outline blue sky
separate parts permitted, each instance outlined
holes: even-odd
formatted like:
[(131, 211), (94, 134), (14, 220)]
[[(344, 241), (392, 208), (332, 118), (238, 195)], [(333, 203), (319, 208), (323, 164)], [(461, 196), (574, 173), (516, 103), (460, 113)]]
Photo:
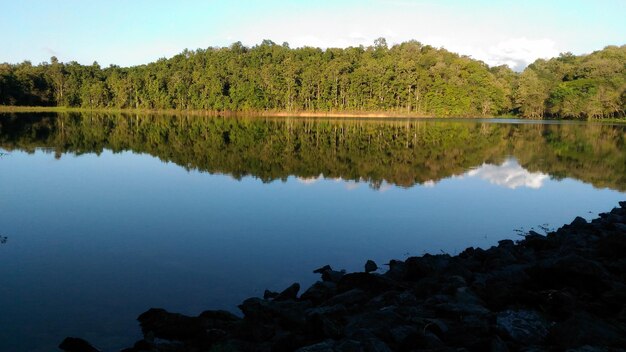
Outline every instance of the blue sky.
[(87, 65), (97, 60), (103, 67), (112, 64), (127, 66), (150, 62), (162, 57), (169, 57), (184, 50), (229, 45), (237, 40), (249, 45), (257, 44), (263, 39), (270, 39), (278, 43), (289, 42), (291, 46), (344, 47), (354, 45), (370, 45), (375, 38), (383, 36), (391, 44), (413, 39), (474, 57), (493, 65), (505, 63), (518, 69), (540, 57), (551, 57), (566, 51), (581, 54), (600, 49), (607, 45), (623, 45), (626, 41), (626, 0), (527, 0), (523, 1), (455, 0), (327, 0), (305, 1), (249, 0), (161, 1), (134, 0), (83, 1), (32, 0), (12, 1), (0, 0), (0, 62), (47, 61), (53, 54), (63, 61), (74, 60)]

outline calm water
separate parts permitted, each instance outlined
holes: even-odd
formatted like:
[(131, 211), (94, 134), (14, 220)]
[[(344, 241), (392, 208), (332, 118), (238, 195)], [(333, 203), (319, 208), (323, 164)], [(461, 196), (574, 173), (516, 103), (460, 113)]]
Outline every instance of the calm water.
[(504, 238), (520, 239), (516, 230), (555, 228), (579, 215), (590, 218), (626, 199), (626, 129), (622, 126), (576, 123), (520, 123), (516, 121), (349, 121), (98, 115), (0, 115), (0, 235), (7, 237), (0, 247), (0, 351), (51, 351), (67, 335), (84, 337), (107, 351), (130, 345), (140, 336), (135, 317), (152, 306), (195, 315), (206, 309), (236, 309), (236, 305), (249, 296), (262, 294), (263, 289), (279, 290), (296, 281), (306, 286), (318, 278), (310, 271), (327, 263), (338, 269), (360, 270), (368, 258), (380, 263), (426, 253), (457, 253), (469, 246), (487, 247)]

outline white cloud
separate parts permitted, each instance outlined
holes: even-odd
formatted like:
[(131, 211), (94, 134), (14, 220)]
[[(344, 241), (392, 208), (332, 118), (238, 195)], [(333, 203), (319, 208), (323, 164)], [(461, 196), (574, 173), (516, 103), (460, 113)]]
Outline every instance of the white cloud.
[(346, 190), (351, 191), (358, 188), (360, 185), (359, 183), (352, 181), (347, 181), (345, 185)]
[(525, 187), (534, 189), (538, 189), (542, 187), (544, 181), (548, 179), (548, 175), (541, 173), (530, 173), (519, 165), (515, 159), (509, 159), (500, 165), (484, 164), (479, 168), (472, 170), (467, 173), (467, 176), (472, 177), (477, 177), (496, 185), (503, 186), (511, 189), (515, 189), (521, 187)]
[(515, 70), (520, 71), (538, 58), (549, 58), (557, 56), (559, 52), (554, 41), (546, 38), (533, 40), (523, 37), (521, 38), (513, 38), (501, 41), (495, 45), (488, 47), (483, 57), (477, 55), (476, 58), (481, 59), (490, 65), (495, 66), (505, 64)]
[(318, 175), (320, 176), (314, 177), (306, 177), (308, 178), (302, 177), (296, 177), (297, 182), (306, 185), (312, 185), (316, 183), (324, 178), (323, 174)]
[(429, 180), (422, 183), (422, 185), (423, 187), (428, 188), (434, 188), (436, 186), (436, 182), (433, 180)]

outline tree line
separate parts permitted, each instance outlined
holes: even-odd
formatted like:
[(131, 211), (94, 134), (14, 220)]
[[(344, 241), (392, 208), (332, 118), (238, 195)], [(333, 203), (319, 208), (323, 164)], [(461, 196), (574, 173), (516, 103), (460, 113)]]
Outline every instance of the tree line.
[(413, 121), (324, 120), (312, 119), (231, 118), (181, 115), (171, 116), (86, 113), (63, 113), (59, 114), (0, 114), (0, 148), (8, 151), (21, 150), (32, 152), (42, 147), (60, 158), (66, 153), (75, 154), (130, 151), (149, 154), (167, 162), (173, 162), (186, 169), (230, 175), (235, 178), (254, 176), (266, 182), (286, 179), (291, 176), (307, 178), (320, 176), (367, 182), (375, 189), (385, 182), (406, 187), (440, 180), (455, 175), (460, 175), (484, 163), (500, 164), (513, 155), (527, 171), (548, 173), (555, 178), (575, 178), (598, 187), (626, 191), (626, 126), (602, 124), (579, 125), (575, 124), (522, 124)]
[(568, 52), (550, 60), (539, 59), (518, 74), (506, 66), (491, 67), (480, 61), (414, 41), (388, 46), (383, 37), (370, 46), (324, 49), (308, 47), (291, 49), (287, 43), (280, 45), (268, 40), (249, 48), (238, 42), (227, 47), (187, 50), (169, 59), (164, 58), (149, 64), (125, 68), (112, 65), (103, 69), (96, 61), (91, 65), (82, 65), (75, 62), (63, 63), (52, 57), (50, 61), (35, 65), (27, 61), (17, 64), (0, 64), (0, 105), (12, 105), (134, 109), (234, 111), (335, 112), (386, 112), (419, 116), (485, 116), (512, 115), (529, 118), (557, 117), (568, 118), (622, 118), (626, 116), (626, 46), (610, 46), (587, 55), (575, 56)]

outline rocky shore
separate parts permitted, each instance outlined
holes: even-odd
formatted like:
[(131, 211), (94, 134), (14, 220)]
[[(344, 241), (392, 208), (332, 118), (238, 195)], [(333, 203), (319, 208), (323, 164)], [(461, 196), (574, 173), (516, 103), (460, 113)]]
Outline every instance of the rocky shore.
[[(299, 295), (300, 287), (297, 283), (278, 293), (266, 291), (263, 298), (249, 298), (240, 305), (243, 319), (227, 311), (205, 311), (194, 318), (153, 308), (137, 317), (145, 337), (123, 352), (158, 351), (298, 351), (302, 352), (405, 351), (626, 351), (626, 202), (620, 202), (620, 206), (590, 222), (578, 217), (572, 223), (544, 236), (532, 231), (519, 241), (504, 240), (490, 249), (469, 248), (456, 256), (442, 254), (408, 258), (404, 261), (391, 260), (384, 274), (376, 273), (378, 266), (372, 260), (366, 263), (364, 272), (346, 273), (326, 266), (316, 270), (322, 279)], [(66, 338), (59, 347), (67, 352), (98, 351), (87, 342), (78, 338)]]

